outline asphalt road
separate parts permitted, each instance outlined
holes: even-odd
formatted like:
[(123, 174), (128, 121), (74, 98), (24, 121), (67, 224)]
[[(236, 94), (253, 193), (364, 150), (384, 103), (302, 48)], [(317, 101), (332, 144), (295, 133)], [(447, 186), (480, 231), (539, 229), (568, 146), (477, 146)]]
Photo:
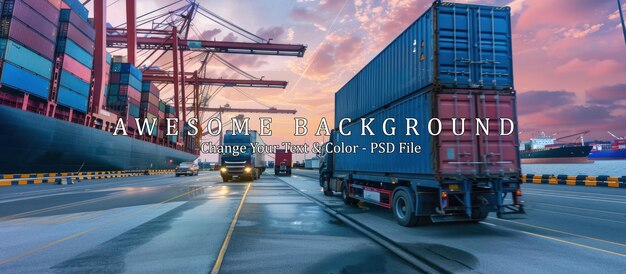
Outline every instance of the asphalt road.
[(195, 177), (175, 177), (171, 175), (161, 175), (80, 182), (74, 185), (31, 185), (0, 188), (0, 273), (208, 273), (216, 270), (222, 273), (415, 273), (415, 269), (389, 251), (324, 212), (323, 208), (296, 192), (284, 182), (270, 175), (265, 175), (259, 181), (222, 183), (217, 173), (211, 172)]
[(517, 273), (623, 273), (626, 269), (626, 189), (553, 185), (542, 185), (524, 184), (522, 189), (527, 215), (513, 218), (498, 219), (493, 215), (486, 220), (477, 224), (457, 223), (437, 224), (408, 228), (397, 225), (389, 211), (385, 209), (360, 203), (357, 207), (344, 205), (341, 201), (339, 192), (333, 197), (323, 196), (316, 178), (316, 171), (294, 170), (292, 177), (281, 177), (282, 180), (323, 202), (332, 208), (354, 219), (399, 244), (412, 253), (421, 255), (455, 272)]

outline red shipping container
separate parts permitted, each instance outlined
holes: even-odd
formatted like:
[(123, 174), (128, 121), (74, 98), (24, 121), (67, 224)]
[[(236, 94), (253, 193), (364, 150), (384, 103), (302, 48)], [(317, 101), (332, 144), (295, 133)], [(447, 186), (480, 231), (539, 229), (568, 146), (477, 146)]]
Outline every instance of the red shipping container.
[(49, 3), (53, 6), (58, 9), (60, 9), (62, 0), (48, 0)]
[(82, 48), (88, 52), (93, 54), (94, 50), (94, 41), (92, 40), (74, 26), (75, 25), (69, 24), (68, 25), (67, 37), (77, 44)]
[(21, 1), (15, 1), (15, 4), (13, 12), (13, 16), (23, 22), (42, 35), (51, 41), (56, 42), (57, 31), (57, 27), (56, 23), (49, 22), (47, 19), (25, 3)]
[[(154, 95), (158, 98), (160, 94), (160, 90), (159, 89), (155, 84), (151, 84), (150, 87), (150, 93)], [(158, 106), (158, 103), (157, 104)]]
[(109, 78), (109, 83), (114, 84), (119, 84), (120, 80), (120, 74), (118, 73), (110, 73)]
[(95, 30), (93, 26), (88, 22), (83, 20), (78, 14), (73, 11), (72, 11), (70, 15), (70, 23), (77, 27), (77, 29), (84, 33), (87, 37), (89, 37), (92, 41), (95, 40)]
[(141, 93), (136, 90), (130, 86), (128, 85), (120, 85), (119, 88), (119, 95), (124, 95), (128, 97), (130, 102), (131, 98), (132, 99), (134, 104), (139, 105), (141, 100)]
[(74, 75), (78, 77), (84, 81), (90, 83), (91, 81), (91, 70), (87, 67), (67, 55), (64, 55), (63, 68), (63, 69), (68, 71)]
[(148, 113), (152, 114), (153, 115), (158, 116), (159, 112), (159, 107), (151, 104), (148, 104)]
[(56, 24), (59, 20), (60, 14), (60, 9), (56, 6), (47, 1), (37, 0), (21, 0), (23, 1), (35, 10), (40, 14), (44, 16), (49, 21)]
[(54, 43), (49, 40), (38, 33), (17, 20), (12, 20), (9, 33), (9, 37), (21, 43), (27, 47), (37, 52), (50, 60), (54, 60)]

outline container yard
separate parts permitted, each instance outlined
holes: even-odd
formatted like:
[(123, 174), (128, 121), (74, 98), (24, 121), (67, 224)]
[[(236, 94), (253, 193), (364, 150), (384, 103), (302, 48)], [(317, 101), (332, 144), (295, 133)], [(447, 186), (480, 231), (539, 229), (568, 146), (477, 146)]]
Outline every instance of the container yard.
[(286, 1), (278, 3), (241, 0), (225, 3), (208, 0), (154, 1), (142, 0), (2, 0), (0, 6), (0, 231), (5, 236), (0, 245), (0, 273), (495, 273), (508, 272), (541, 273), (622, 273), (626, 266), (626, 219), (625, 127), (626, 71), (622, 57), (626, 49), (625, 3), (620, 0), (586, 4), (573, 1), (466, 1), (462, 3), (438, 1)]

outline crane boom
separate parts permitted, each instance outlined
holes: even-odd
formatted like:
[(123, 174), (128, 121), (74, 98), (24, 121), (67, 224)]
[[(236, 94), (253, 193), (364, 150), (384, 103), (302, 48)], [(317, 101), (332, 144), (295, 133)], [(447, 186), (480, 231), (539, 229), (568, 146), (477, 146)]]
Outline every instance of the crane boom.
[(624, 140), (624, 137), (619, 137), (612, 133), (613, 132), (607, 131), (607, 133), (615, 139), (618, 140)]
[(617, 9), (619, 13), (619, 17), (621, 21), (622, 19), (622, 31), (624, 34), (624, 43), (626, 43), (626, 23), (624, 23), (624, 12), (622, 9), (622, 2), (619, 0), (617, 0)]
[(586, 134), (590, 132), (589, 130), (585, 130), (587, 131), (580, 132), (573, 134), (572, 134), (565, 136), (555, 139), (555, 141), (557, 141), (568, 138), (573, 137), (578, 135), (582, 135)]

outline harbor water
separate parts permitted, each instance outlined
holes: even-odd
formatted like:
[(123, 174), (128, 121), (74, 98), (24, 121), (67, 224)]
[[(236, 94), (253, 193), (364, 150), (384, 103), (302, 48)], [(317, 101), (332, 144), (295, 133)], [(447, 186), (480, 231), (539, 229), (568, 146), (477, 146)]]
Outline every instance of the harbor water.
[(605, 175), (617, 177), (626, 176), (626, 160), (602, 160), (600, 161), (596, 161), (592, 163), (576, 163), (554, 164), (522, 164), (522, 172), (525, 174), (550, 174), (557, 175), (561, 174), (566, 175), (585, 175), (594, 176)]

